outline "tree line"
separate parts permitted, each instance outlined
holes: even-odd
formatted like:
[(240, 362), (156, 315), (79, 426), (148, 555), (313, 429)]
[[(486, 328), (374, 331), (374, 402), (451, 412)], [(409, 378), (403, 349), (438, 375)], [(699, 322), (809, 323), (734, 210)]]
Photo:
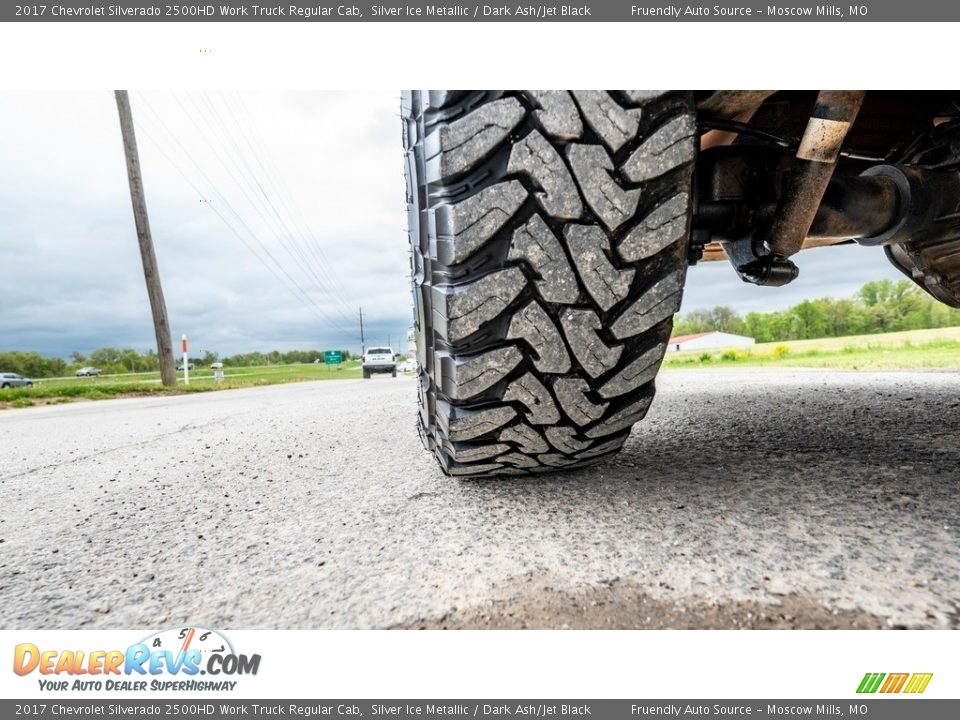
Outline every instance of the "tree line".
[(950, 308), (932, 297), (909, 280), (878, 280), (865, 283), (852, 298), (806, 300), (785, 310), (766, 312), (752, 312), (742, 316), (727, 306), (718, 306), (710, 310), (695, 310), (677, 317), (674, 322), (674, 336), (716, 331), (747, 335), (761, 342), (771, 342), (880, 333), (931, 328), (960, 326), (960, 309)]
[[(138, 351), (134, 349), (106, 347), (97, 349), (87, 354), (73, 351), (68, 359), (57, 357), (46, 357), (34, 352), (9, 351), (0, 353), (0, 372), (13, 372), (32, 378), (47, 378), (71, 375), (81, 368), (87, 366), (96, 367), (106, 374), (153, 372), (159, 370), (159, 359), (155, 350)], [(219, 360), (226, 366), (241, 367), (323, 362), (324, 350), (294, 350), (285, 352), (275, 351), (246, 353), (220, 358), (217, 353), (207, 351), (202, 356), (191, 358), (191, 362), (200, 367), (206, 367)], [(349, 360), (352, 354), (347, 350), (341, 350), (343, 361)], [(176, 357), (177, 363), (181, 363), (181, 357)]]

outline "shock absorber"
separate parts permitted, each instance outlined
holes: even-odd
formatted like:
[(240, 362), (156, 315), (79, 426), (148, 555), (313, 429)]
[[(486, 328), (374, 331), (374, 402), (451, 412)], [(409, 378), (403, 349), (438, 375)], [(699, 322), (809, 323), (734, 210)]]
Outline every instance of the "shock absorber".
[(784, 285), (795, 279), (800, 271), (789, 258), (800, 250), (809, 232), (835, 168), (844, 141), (865, 97), (865, 91), (830, 91), (820, 92), (795, 157), (795, 164), (788, 178), (772, 222), (760, 247), (754, 248), (757, 259), (737, 268), (744, 280), (763, 285)]

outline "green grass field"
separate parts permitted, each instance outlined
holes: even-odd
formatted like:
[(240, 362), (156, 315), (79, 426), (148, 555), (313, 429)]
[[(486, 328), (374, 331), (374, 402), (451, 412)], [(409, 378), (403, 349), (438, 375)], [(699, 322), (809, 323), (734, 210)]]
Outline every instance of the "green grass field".
[(960, 327), (844, 337), (757, 344), (751, 347), (675, 352), (668, 352), (662, 367), (670, 369), (717, 368), (743, 366), (767, 366), (853, 370), (960, 370)]
[(33, 388), (0, 389), (0, 408), (19, 407), (67, 402), (77, 399), (96, 400), (122, 396), (193, 393), (283, 383), (322, 380), (356, 379), (362, 376), (359, 360), (351, 360), (339, 366), (329, 366), (322, 364), (309, 364), (232, 368), (225, 368), (225, 379), (218, 383), (213, 379), (213, 371), (207, 368), (190, 371), (190, 385), (183, 385), (182, 373), (178, 373), (178, 384), (175, 389), (162, 386), (157, 372), (83, 378), (69, 377), (38, 380)]

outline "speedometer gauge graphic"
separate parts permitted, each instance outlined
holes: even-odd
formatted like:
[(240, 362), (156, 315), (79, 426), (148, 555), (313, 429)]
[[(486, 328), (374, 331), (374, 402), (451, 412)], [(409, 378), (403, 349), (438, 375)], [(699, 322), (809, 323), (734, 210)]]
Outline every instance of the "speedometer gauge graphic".
[(153, 651), (169, 651), (175, 656), (191, 650), (199, 651), (204, 658), (214, 653), (221, 654), (233, 654), (234, 650), (231, 643), (224, 635), (217, 631), (197, 626), (170, 628), (149, 636), (142, 641)]

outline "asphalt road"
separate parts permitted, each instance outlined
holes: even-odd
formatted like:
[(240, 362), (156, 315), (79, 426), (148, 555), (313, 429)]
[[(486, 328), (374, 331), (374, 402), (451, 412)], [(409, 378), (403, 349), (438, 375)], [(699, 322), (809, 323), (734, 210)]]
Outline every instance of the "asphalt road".
[(832, 373), (752, 370), (665, 372), (649, 418), (616, 459), (604, 465), (566, 474), (481, 482), (446, 479), (420, 446), (413, 424), (414, 382), (408, 378), (315, 382), (189, 396), (89, 402), (0, 412), (0, 628), (162, 627), (189, 622), (224, 628), (516, 627), (960, 627), (960, 375), (945, 373)]

